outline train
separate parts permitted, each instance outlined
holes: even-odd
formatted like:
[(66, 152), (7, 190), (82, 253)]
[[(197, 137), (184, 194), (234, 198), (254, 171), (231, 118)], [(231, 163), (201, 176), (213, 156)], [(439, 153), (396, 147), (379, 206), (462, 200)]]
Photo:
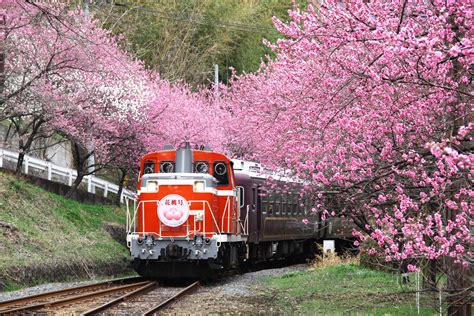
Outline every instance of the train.
[[(206, 148), (194, 149), (187, 143), (176, 149), (168, 145), (162, 150), (144, 155), (141, 160), (136, 204), (127, 211), (127, 242), (132, 260), (132, 266), (141, 276), (159, 278), (208, 278), (233, 269), (265, 262), (309, 257), (315, 253), (315, 244), (327, 239), (345, 241), (352, 237), (351, 225), (345, 219), (337, 218), (323, 220), (320, 213), (310, 212), (314, 201), (310, 195), (303, 192), (301, 183), (290, 177), (283, 177), (264, 169), (257, 163), (229, 158), (225, 155)], [(273, 179), (269, 185), (269, 177)]]

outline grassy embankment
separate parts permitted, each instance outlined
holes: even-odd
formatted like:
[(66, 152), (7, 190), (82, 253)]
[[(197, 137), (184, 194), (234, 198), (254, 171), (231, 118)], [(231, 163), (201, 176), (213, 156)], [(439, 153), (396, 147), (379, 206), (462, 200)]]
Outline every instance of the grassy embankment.
[[(308, 270), (289, 274), (279, 277), (271, 277), (265, 280), (268, 287), (266, 295), (270, 297), (285, 314), (333, 315), (417, 315), (417, 309), (414, 289), (415, 291), (414, 276), (410, 277), (413, 282), (407, 285), (400, 285), (399, 276), (388, 272), (373, 270), (360, 266), (354, 259), (347, 262), (339, 262), (335, 264), (321, 265)], [(430, 306), (430, 299), (426, 294), (422, 294), (420, 301), (420, 315), (434, 315), (438, 312)]]
[(124, 210), (116, 206), (88, 205), (69, 200), (30, 184), (9, 174), (0, 171), (0, 290), (11, 290), (19, 287), (48, 281), (107, 275), (128, 272), (128, 254), (125, 246), (112, 238), (108, 231), (124, 226), (125, 217)]

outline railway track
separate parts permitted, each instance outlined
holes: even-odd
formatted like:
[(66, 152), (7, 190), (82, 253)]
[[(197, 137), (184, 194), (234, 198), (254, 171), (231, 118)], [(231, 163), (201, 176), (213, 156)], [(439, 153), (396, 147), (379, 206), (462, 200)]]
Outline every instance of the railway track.
[(118, 314), (126, 315), (131, 314), (135, 314), (152, 315), (179, 298), (195, 289), (199, 286), (199, 282), (195, 282), (183, 289), (182, 287), (173, 288), (169, 287), (159, 287), (156, 281), (139, 278), (124, 278), (55, 291), (40, 294), (7, 301), (0, 302), (0, 315), (11, 315), (31, 313), (52, 314), (78, 314), (85, 315)]

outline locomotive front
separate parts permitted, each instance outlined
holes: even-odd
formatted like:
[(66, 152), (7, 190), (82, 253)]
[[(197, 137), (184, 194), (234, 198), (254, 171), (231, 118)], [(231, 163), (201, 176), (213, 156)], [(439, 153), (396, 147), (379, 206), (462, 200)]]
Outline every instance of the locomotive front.
[(151, 277), (200, 277), (209, 275), (216, 269), (224, 269), (225, 257), (230, 256), (225, 251), (236, 247), (222, 246), (230, 242), (244, 243), (246, 237), (241, 234), (239, 223), (239, 210), (233, 170), (230, 160), (222, 154), (204, 150), (192, 150), (187, 143), (185, 147), (177, 150), (171, 149), (149, 154), (144, 157), (141, 162), (138, 190), (138, 203), (133, 215), (129, 215), (127, 242), (131, 252), (134, 267), (140, 275)]

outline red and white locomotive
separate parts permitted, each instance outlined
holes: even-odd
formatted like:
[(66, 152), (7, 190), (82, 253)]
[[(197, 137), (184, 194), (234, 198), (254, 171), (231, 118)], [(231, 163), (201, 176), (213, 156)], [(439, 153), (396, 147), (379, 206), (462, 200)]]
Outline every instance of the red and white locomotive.
[(140, 275), (151, 277), (169, 278), (180, 277), (206, 277), (215, 275), (218, 271), (237, 267), (242, 264), (291, 257), (302, 256), (313, 253), (314, 241), (328, 237), (335, 228), (333, 224), (323, 223), (320, 218), (310, 212), (311, 199), (307, 197), (302, 199), (296, 192), (294, 194), (277, 190), (264, 192), (263, 188), (266, 178), (256, 163), (228, 159), (225, 155), (207, 150), (193, 150), (187, 143), (185, 147), (176, 150), (170, 147), (158, 152), (147, 154), (141, 159), (138, 189), (138, 202), (133, 214), (127, 214), (127, 241), (133, 260), (133, 266)]

